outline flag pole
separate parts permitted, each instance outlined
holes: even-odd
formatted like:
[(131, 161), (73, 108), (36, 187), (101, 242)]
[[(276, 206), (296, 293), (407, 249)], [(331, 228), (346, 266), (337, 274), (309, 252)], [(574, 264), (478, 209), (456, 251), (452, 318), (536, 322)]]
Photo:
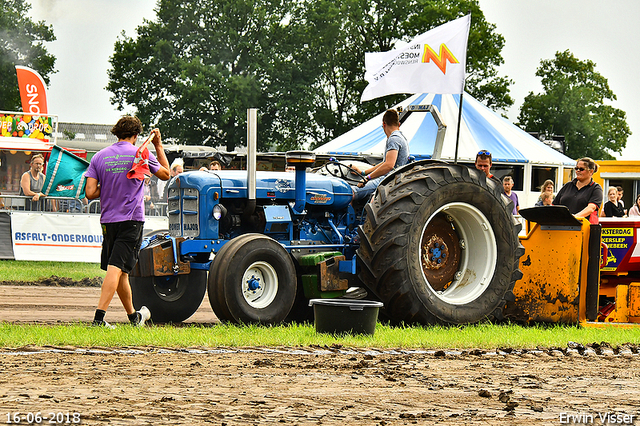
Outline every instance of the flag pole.
[(463, 91), (460, 95), (459, 110), (458, 117), (457, 129), (456, 140), (455, 151), (454, 160), (454, 164), (457, 164), (459, 141), (461, 122), (462, 111), (463, 97), (464, 89)]
[[(462, 113), (463, 102), (463, 98), (465, 83), (464, 73), (463, 75), (462, 86), (461, 94), (460, 92), (460, 97), (457, 128), (456, 141), (454, 159), (454, 164), (457, 164), (458, 155), (459, 141), (461, 123)], [(471, 17), (471, 10), (469, 10), (468, 16)], [(466, 45), (465, 47), (465, 56), (466, 54)], [(466, 60), (465, 62), (465, 68), (466, 66)], [(466, 68), (465, 71), (466, 74)]]

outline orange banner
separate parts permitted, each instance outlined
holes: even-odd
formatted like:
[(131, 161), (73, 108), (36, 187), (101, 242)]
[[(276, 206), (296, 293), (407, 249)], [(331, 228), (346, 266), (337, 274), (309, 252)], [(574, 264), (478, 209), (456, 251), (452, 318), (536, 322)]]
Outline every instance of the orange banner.
[(45, 83), (41, 76), (34, 70), (27, 67), (16, 65), (17, 75), (21, 98), (23, 112), (26, 114), (37, 115), (46, 115), (48, 112)]

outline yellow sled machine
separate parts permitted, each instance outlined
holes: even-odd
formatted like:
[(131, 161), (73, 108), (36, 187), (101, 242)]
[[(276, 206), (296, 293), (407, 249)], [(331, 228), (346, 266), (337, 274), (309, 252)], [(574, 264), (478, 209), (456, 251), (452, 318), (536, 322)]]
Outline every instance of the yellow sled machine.
[(638, 232), (640, 221), (630, 218), (602, 218), (599, 225), (590, 224), (586, 219), (576, 219), (564, 206), (548, 206), (520, 210), (520, 214), (527, 220), (526, 235), (520, 237), (520, 242), (525, 248), (525, 255), (519, 260), (523, 278), (516, 282), (513, 292), (516, 300), (506, 303), (505, 314), (509, 319), (527, 322), (577, 323), (585, 327), (598, 327), (613, 326), (632, 327), (640, 325), (640, 247), (638, 243)]

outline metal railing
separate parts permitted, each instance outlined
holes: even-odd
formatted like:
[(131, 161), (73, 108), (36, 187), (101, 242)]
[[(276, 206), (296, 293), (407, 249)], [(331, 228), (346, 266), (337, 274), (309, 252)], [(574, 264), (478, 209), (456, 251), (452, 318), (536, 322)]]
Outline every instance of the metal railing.
[[(37, 201), (33, 201), (31, 196), (0, 194), (0, 211), (23, 211), (46, 212), (62, 213), (81, 214), (99, 214), (101, 211), (99, 199), (89, 201), (85, 199), (81, 200), (70, 197), (42, 197)], [(153, 202), (153, 207), (149, 206), (145, 206), (145, 215), (150, 216), (166, 216), (167, 208), (167, 202)]]

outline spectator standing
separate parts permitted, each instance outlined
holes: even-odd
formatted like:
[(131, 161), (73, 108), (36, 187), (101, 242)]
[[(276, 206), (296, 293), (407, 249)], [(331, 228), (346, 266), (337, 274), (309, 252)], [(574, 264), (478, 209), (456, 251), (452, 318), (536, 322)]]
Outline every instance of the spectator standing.
[(625, 209), (625, 205), (623, 199), (622, 200), (624, 191), (622, 187), (621, 186), (617, 186), (616, 188), (618, 192), (618, 194), (617, 198), (619, 206), (621, 207), (624, 212), (625, 216), (627, 214), (627, 210)]
[(553, 194), (548, 192), (543, 192), (541, 195), (541, 199), (540, 204), (536, 203), (536, 206), (551, 206), (553, 203)]
[(150, 215), (155, 207), (153, 202), (153, 198), (150, 183), (150, 177), (145, 175), (144, 182), (144, 200), (145, 214)]
[[(163, 201), (166, 202), (166, 195), (165, 193), (166, 187), (170, 181), (165, 181), (158, 179), (154, 176), (151, 178), (154, 179), (155, 178), (157, 182), (157, 187), (156, 191), (159, 196), (164, 196)], [(178, 164), (183, 165), (183, 160), (180, 158), (176, 158), (171, 164), (170, 169), (169, 167), (170, 173), (170, 180), (174, 175), (174, 170)]]
[(620, 205), (618, 201), (618, 192), (616, 187), (610, 187), (608, 190), (608, 200), (605, 204), (602, 211), (601, 216), (606, 217), (624, 217), (624, 210)]
[(635, 203), (631, 208), (629, 211), (629, 217), (634, 216), (640, 216), (640, 194), (638, 194)]
[(482, 150), (477, 153), (475, 163), (475, 168), (484, 172), (487, 178), (492, 178), (494, 174), (491, 174), (492, 160), (492, 156), (490, 152), (486, 150)]
[[(144, 183), (138, 179), (129, 179), (126, 174), (132, 167), (137, 149), (135, 145), (143, 125), (137, 117), (123, 116), (110, 131), (119, 138), (117, 142), (93, 155), (86, 173), (87, 182), (85, 191), (88, 199), (101, 198), (101, 215), (100, 220), (103, 231), (103, 242), (101, 260), (101, 268), (107, 271), (101, 289), (101, 293), (92, 325), (114, 328), (103, 319), (113, 297), (117, 292), (132, 325), (143, 325), (150, 316), (149, 310), (144, 306), (138, 312), (134, 309), (129, 278), (129, 274), (137, 262), (142, 239), (144, 220)], [(169, 179), (168, 163), (162, 145), (160, 131), (156, 128), (150, 133), (154, 134), (153, 144), (158, 158), (149, 152), (148, 166), (151, 173), (163, 180)]]
[(505, 176), (503, 179), (503, 187), (504, 193), (508, 198), (512, 200), (514, 204), (512, 214), (516, 216), (519, 212), (519, 202), (517, 194), (514, 192), (512, 190), (514, 184), (513, 180), (511, 176)]
[(222, 167), (219, 161), (215, 160), (214, 160), (212, 161), (211, 161), (208, 167), (200, 167), (199, 171), (204, 171), (211, 170), (213, 171), (218, 170), (222, 170)]
[(25, 200), (25, 210), (32, 211), (42, 211), (44, 206), (44, 194), (41, 192), (44, 185), (45, 176), (42, 172), (44, 165), (44, 158), (42, 154), (36, 154), (31, 158), (30, 165), (30, 170), (24, 173), (21, 177), (19, 195), (31, 197), (31, 200)]
[(556, 196), (553, 203), (555, 205), (565, 205), (574, 216), (586, 218), (593, 224), (598, 224), (598, 218), (597, 213), (603, 198), (603, 194), (602, 187), (593, 181), (592, 177), (594, 173), (598, 169), (598, 165), (589, 157), (583, 157), (577, 161), (575, 168), (576, 174), (576, 178), (564, 185), (560, 190)]
[(544, 205), (542, 201), (542, 195), (545, 193), (549, 193), (551, 196), (551, 200), (553, 200), (553, 194), (555, 186), (553, 181), (549, 179), (545, 180), (545, 181), (541, 187), (541, 193), (535, 205), (536, 206), (540, 206)]
[(164, 202), (167, 202), (168, 196), (168, 188), (171, 183), (175, 177), (182, 173), (183, 173), (183, 163), (180, 161), (176, 161), (171, 165), (170, 172), (170, 180), (164, 185), (163, 198), (162, 198)]

